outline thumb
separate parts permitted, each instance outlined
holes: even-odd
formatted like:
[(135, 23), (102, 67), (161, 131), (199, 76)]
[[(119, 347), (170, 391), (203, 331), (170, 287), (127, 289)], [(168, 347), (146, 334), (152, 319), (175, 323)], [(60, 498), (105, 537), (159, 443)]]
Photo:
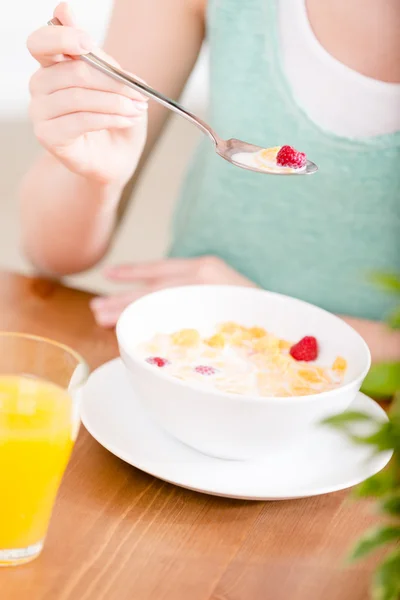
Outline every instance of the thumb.
[(62, 25), (66, 26), (77, 27), (77, 22), (75, 16), (71, 8), (67, 2), (60, 2), (55, 9), (53, 15), (54, 17), (59, 19)]

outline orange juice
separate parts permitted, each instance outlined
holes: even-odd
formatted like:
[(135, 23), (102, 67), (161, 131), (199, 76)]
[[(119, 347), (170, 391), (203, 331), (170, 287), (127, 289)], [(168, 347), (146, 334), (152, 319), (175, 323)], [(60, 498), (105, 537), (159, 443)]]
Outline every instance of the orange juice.
[(15, 551), (16, 561), (21, 555), (24, 548), (37, 547), (39, 553), (47, 530), (56, 494), (73, 446), (73, 403), (67, 392), (60, 387), (43, 380), (22, 376), (6, 376), (0, 375), (0, 551), (9, 550)]

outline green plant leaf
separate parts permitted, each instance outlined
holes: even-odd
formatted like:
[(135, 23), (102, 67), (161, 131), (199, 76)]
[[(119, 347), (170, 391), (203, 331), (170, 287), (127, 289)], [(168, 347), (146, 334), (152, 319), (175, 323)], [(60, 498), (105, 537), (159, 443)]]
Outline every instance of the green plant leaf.
[(391, 398), (400, 388), (400, 362), (387, 362), (373, 365), (364, 381), (361, 391), (370, 396), (377, 398)]
[(399, 391), (395, 394), (389, 410), (389, 416), (390, 420), (394, 423), (397, 428), (398, 426), (398, 433), (400, 436), (400, 388)]
[(383, 498), (379, 504), (380, 511), (392, 516), (400, 518), (400, 489), (391, 494)]
[(376, 272), (371, 273), (370, 277), (370, 281), (383, 290), (388, 292), (395, 293), (400, 293), (400, 275), (395, 273), (383, 272)]
[(400, 541), (400, 526), (392, 526), (383, 526), (377, 527), (366, 532), (359, 540), (352, 551), (349, 557), (351, 561), (360, 559), (361, 558), (380, 547), (387, 544)]
[(381, 452), (387, 450), (396, 450), (400, 451), (400, 438), (397, 434), (392, 422), (384, 422), (374, 433), (364, 436), (351, 434), (350, 437), (356, 443), (374, 446), (376, 451)]
[(366, 497), (382, 497), (394, 491), (396, 487), (397, 478), (395, 461), (393, 459), (387, 467), (380, 472), (361, 483), (353, 490), (353, 496), (357, 498)]
[[(337, 429), (344, 431), (351, 440), (356, 443), (374, 446), (376, 451), (382, 451), (396, 449), (400, 450), (400, 421), (399, 414), (393, 410), (389, 417), (389, 422), (383, 422), (376, 419), (367, 414), (356, 411), (347, 411), (323, 420), (322, 424), (328, 425)], [(373, 431), (365, 435), (356, 434), (352, 430), (351, 425), (362, 422), (367, 422), (375, 426)]]
[(323, 420), (322, 423), (328, 425), (338, 428), (342, 429), (347, 425), (356, 422), (369, 421), (371, 420), (371, 416), (365, 413), (360, 412), (356, 411), (345, 411), (345, 412), (329, 417)]
[(389, 326), (394, 329), (400, 329), (400, 306), (394, 309), (394, 310), (390, 312), (386, 319)]
[(400, 596), (400, 550), (395, 550), (383, 561), (376, 571), (373, 581), (372, 594), (372, 600), (399, 600)]

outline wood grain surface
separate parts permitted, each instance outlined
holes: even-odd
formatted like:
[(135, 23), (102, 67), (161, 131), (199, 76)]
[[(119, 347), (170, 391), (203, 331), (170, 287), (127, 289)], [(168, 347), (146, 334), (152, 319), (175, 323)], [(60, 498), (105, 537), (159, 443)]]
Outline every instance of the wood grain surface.
[[(378, 557), (346, 568), (344, 562), (345, 553), (360, 533), (376, 520), (370, 503), (354, 503), (348, 499), (348, 491), (309, 499), (280, 502), (249, 502), (221, 499), (184, 490), (162, 482), (124, 463), (106, 451), (82, 429), (60, 490), (44, 552), (40, 558), (26, 566), (0, 570), (0, 599), (8, 600), (367, 600), (371, 573)], [(89, 294), (63, 287), (59, 284), (3, 273), (0, 277), (0, 329), (41, 334), (69, 344), (83, 355), (93, 368), (117, 355), (117, 347), (114, 334), (97, 328), (88, 307)]]

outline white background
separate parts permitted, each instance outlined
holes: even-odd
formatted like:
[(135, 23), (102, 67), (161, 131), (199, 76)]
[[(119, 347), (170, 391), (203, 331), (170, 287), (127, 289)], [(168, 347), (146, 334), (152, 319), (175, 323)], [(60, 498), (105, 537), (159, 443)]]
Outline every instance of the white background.
[[(26, 48), (26, 39), (31, 31), (45, 24), (51, 18), (57, 0), (9, 0), (6, 7), (6, 0), (2, 0), (2, 13), (0, 21), (0, 67), (1, 81), (0, 114), (18, 114), (25, 110), (28, 101), (27, 82), (31, 73), (36, 69), (35, 65)], [(71, 0), (70, 4), (79, 19), (80, 25), (91, 33), (95, 40), (101, 41), (104, 33), (109, 12), (112, 4), (111, 0)]]
[[(35, 62), (30, 56), (26, 48), (26, 40), (30, 32), (46, 23), (52, 16), (57, 0), (9, 0), (0, 20), (0, 71), (1, 77), (0, 116), (7, 115), (11, 116), (25, 113), (28, 101), (28, 90), (27, 83), (30, 76), (36, 68)], [(79, 26), (88, 31), (96, 42), (101, 43), (105, 33), (108, 19), (112, 6), (112, 0), (70, 0), (70, 4), (79, 22)], [(205, 61), (201, 60), (191, 80), (191, 84), (185, 95), (185, 102), (199, 104), (200, 110), (206, 96), (205, 79)], [(200, 96), (200, 102), (194, 100)]]

